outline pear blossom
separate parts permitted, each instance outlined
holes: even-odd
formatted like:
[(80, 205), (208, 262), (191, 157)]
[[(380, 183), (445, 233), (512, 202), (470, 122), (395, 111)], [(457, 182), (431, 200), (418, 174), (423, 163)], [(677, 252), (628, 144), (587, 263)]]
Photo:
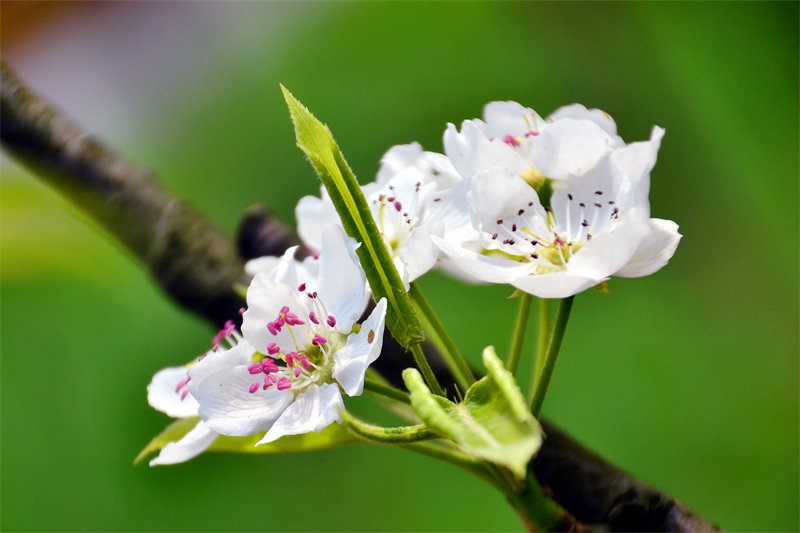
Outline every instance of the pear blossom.
[[(232, 321), (228, 321), (212, 340), (212, 349), (191, 363), (184, 366), (165, 368), (156, 373), (147, 387), (147, 402), (154, 408), (174, 418), (189, 418), (198, 417), (198, 403), (190, 393), (188, 387), (190, 379), (188, 372), (189, 367), (213, 352), (225, 352), (224, 341), (232, 348), (236, 348), (241, 338)], [(150, 461), (150, 466), (173, 464), (188, 461), (206, 450), (214, 441), (218, 435), (201, 421), (178, 442), (170, 442), (161, 450), (159, 455)]]
[[(469, 182), (462, 179), (445, 155), (423, 151), (418, 143), (393, 147), (383, 157), (376, 181), (361, 187), (383, 239), (406, 286), (435, 266), (440, 254), (430, 237), (435, 235), (457, 245), (477, 239), (477, 233), (471, 225), (466, 193), (469, 189)], [(323, 186), (320, 198), (308, 196), (300, 200), (296, 209), (299, 236), (310, 249), (319, 250), (321, 243), (321, 228), (328, 223), (341, 223), (328, 193)]]
[(345, 235), (340, 225), (329, 225), (323, 230), (319, 266), (319, 280), (315, 287), (297, 276), (303, 272), (290, 262), (294, 251), (287, 252), (276, 269), (275, 279), (262, 272), (256, 273), (247, 292), (247, 309), (243, 315), (243, 341), (234, 349), (209, 355), (189, 370), (189, 390), (199, 403), (198, 413), (206, 425), (214, 431), (228, 436), (245, 436), (267, 431), (258, 444), (274, 441), (282, 436), (322, 430), (333, 422), (341, 423), (344, 406), (340, 389), (350, 396), (362, 394), (366, 369), (380, 354), (383, 336), (386, 302), (383, 298), (359, 328), (356, 323), (363, 311), (367, 296), (365, 275), (355, 252), (359, 243)]
[(617, 134), (615, 122), (607, 113), (596, 109), (590, 110), (579, 104), (562, 107), (545, 119), (533, 110), (514, 102), (491, 102), (484, 107), (483, 120), (478, 119), (463, 121), (460, 133), (453, 124), (449, 124), (444, 135), (444, 152), (462, 177), (468, 179), (491, 168), (504, 168), (521, 177), (538, 191), (548, 179), (554, 190), (564, 186), (568, 176), (580, 176), (592, 169), (604, 157), (625, 147), (625, 143)]
[[(648, 275), (662, 268), (674, 254), (681, 237), (674, 222), (650, 218), (649, 194), (650, 172), (654, 166), (664, 130), (655, 126), (649, 141), (608, 150), (597, 159), (580, 153), (580, 145), (574, 145), (574, 161), (591, 161), (591, 166), (557, 174), (564, 182), (553, 193), (549, 205), (544, 205), (526, 177), (505, 165), (490, 166), (474, 175), (469, 198), (474, 226), (481, 232), (480, 243), (488, 250), (482, 254), (456, 246), (434, 236), (433, 241), (464, 271), (484, 281), (510, 284), (519, 289), (542, 298), (565, 298), (606, 281), (610, 276), (635, 277)], [(561, 122), (557, 120), (547, 127), (548, 131)], [(563, 159), (568, 160), (570, 155), (564, 152)]]

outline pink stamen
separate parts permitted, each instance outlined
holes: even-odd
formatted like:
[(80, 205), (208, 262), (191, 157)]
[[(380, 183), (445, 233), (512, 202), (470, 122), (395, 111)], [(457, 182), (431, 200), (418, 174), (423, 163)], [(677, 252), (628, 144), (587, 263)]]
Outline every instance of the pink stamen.
[(534, 136), (538, 136), (539, 134), (539, 132), (533, 131), (529, 131), (524, 135), (527, 137)]
[(240, 314), (238, 315), (243, 315), (245, 313), (247, 309), (245, 308), (240, 308), (238, 312)]
[(327, 343), (327, 340), (323, 337), (318, 334), (315, 334), (314, 338), (312, 340), (312, 345), (321, 345)]
[(263, 367), (261, 363), (257, 363), (249, 365), (248, 370), (251, 375), (259, 374), (263, 372)]
[(290, 310), (288, 306), (283, 306), (280, 311), (281, 314), (285, 314), (289, 312), (289, 310)]
[(291, 382), (289, 378), (283, 377), (277, 381), (277, 386), (278, 390), (285, 390), (291, 388)]
[(301, 359), (301, 363), (303, 367), (304, 368), (308, 371), (312, 371), (312, 367), (309, 362), (307, 356), (303, 355)]
[(334, 327), (336, 324), (336, 320), (332, 315), (327, 317), (327, 322), (330, 327)]
[(402, 204), (398, 201), (397, 200), (394, 204), (395, 209), (399, 212), (402, 210)]
[(289, 367), (293, 367), (294, 365), (294, 359), (293, 355), (298, 355), (293, 352), (290, 352), (292, 353), (287, 354), (285, 358), (286, 362)]
[(306, 285), (307, 284), (303, 283), (298, 287), (298, 291), (302, 292), (305, 291), (306, 287)]
[(507, 135), (503, 138), (503, 142), (510, 145), (515, 147), (519, 147), (521, 145), (519, 141), (514, 137), (511, 135)]
[(306, 323), (300, 319), (297, 315), (291, 312), (287, 312), (282, 319), (290, 326), (299, 325), (303, 325)]
[(180, 396), (181, 401), (183, 401), (189, 393), (189, 390), (187, 389), (182, 392), (181, 397)]
[(272, 359), (267, 358), (262, 362), (263, 372), (267, 374), (273, 373), (277, 373), (279, 370), (279, 368)]
[(267, 328), (269, 331), (273, 336), (277, 336), (277, 335), (280, 330), (280, 329), (275, 326), (273, 322), (269, 322), (267, 325)]
[(301, 372), (301, 368), (300, 367), (296, 367), (294, 371), (294, 377), (297, 378), (299, 377)]
[(318, 319), (316, 317), (314, 312), (310, 312), (309, 314), (309, 318), (313, 323), (318, 325), (319, 323)]
[(316, 254), (312, 254), (314, 255), (312, 256), (314, 260), (318, 260), (320, 256), (320, 253), (314, 253)]
[(276, 343), (269, 343), (266, 348), (267, 348), (267, 352), (269, 355), (273, 355), (277, 354), (280, 350)]
[(188, 378), (178, 383), (175, 390), (176, 393), (181, 389), (187, 385), (190, 380), (190, 378)]
[(259, 384), (257, 383), (253, 383), (249, 388), (249, 392), (252, 394), (256, 392), (259, 388)]

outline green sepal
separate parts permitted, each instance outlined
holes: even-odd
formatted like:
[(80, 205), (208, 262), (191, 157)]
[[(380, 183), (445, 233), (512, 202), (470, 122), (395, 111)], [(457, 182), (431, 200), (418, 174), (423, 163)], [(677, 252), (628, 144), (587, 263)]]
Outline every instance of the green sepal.
[(520, 481), (525, 478), (527, 465), (541, 446), (543, 435), (539, 424), (529, 411), (524, 397), (520, 391), (513, 375), (506, 370), (492, 347), (487, 347), (483, 353), (483, 360), (488, 372), (487, 376), (476, 383), (470, 388), (463, 402), (456, 404), (444, 398), (432, 395), (417, 371), (409, 368), (403, 374), (406, 385), (411, 393), (412, 406), (425, 424), (442, 436), (458, 443), (464, 452), (475, 457), (489, 461), (509, 469)]
[[(313, 432), (297, 435), (289, 435), (282, 437), (275, 441), (257, 446), (256, 445), (264, 436), (266, 432), (262, 432), (251, 436), (243, 437), (232, 437), (219, 435), (205, 452), (269, 454), (321, 450), (359, 441), (342, 426), (338, 424), (332, 424), (317, 434)], [(138, 455), (134, 461), (134, 466), (142, 461), (145, 457), (161, 450), (169, 443), (178, 441), (194, 428), (199, 421), (200, 417), (190, 417), (176, 420), (152, 440)]]
[(360, 420), (345, 410), (342, 414), (344, 421), (344, 427), (351, 433), (356, 436), (369, 442), (381, 444), (405, 444), (435, 439), (440, 436), (427, 426), (423, 424), (411, 426), (387, 428), (366, 423)]
[(526, 294), (525, 292), (520, 289), (515, 289), (513, 293), (509, 296), (508, 295), (508, 299), (514, 299), (522, 296)]
[(352, 171), (345, 160), (329, 129), (312, 115), (286, 88), (281, 85), (295, 128), (297, 143), (307, 156), (327, 190), (339, 215), (346, 233), (362, 244), (357, 251), (376, 302), (385, 296), (388, 302), (386, 324), (396, 340), (407, 349), (423, 340), (423, 331), (401, 279), (371, 214), (369, 206)]

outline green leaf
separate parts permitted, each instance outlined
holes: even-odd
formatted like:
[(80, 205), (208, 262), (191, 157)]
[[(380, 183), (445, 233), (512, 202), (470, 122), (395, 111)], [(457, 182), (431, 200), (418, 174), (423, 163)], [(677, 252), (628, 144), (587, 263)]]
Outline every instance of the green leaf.
[[(265, 432), (246, 437), (231, 437), (219, 435), (206, 451), (211, 452), (268, 454), (278, 453), (312, 451), (330, 448), (359, 441), (340, 424), (332, 424), (320, 432), (285, 436), (273, 442), (255, 446), (264, 436)], [(158, 435), (143, 449), (135, 459), (134, 464), (141, 462), (145, 457), (162, 449), (170, 442), (175, 442), (179, 440), (195, 427), (200, 420), (200, 417), (190, 417), (177, 420), (168, 426), (163, 432)]]
[(138, 464), (147, 456), (164, 448), (168, 443), (177, 441), (184, 437), (187, 433), (193, 429), (200, 420), (200, 417), (190, 417), (177, 420), (165, 428), (165, 430), (152, 439), (142, 451), (137, 456), (134, 461), (134, 465)]
[(275, 441), (257, 446), (254, 445), (264, 437), (265, 432), (247, 437), (235, 437), (219, 436), (207, 451), (218, 452), (267, 454), (312, 451), (326, 449), (359, 441), (341, 425), (333, 423), (318, 433), (312, 432), (296, 435), (289, 435), (282, 437)]
[(386, 323), (395, 339), (407, 349), (423, 340), (423, 331), (401, 279), (371, 214), (368, 204), (351, 169), (346, 162), (329, 129), (312, 115), (286, 88), (281, 85), (295, 128), (297, 143), (307, 156), (326, 188), (341, 219), (346, 233), (363, 245), (356, 250), (376, 301), (386, 296), (388, 303)]
[(425, 424), (442, 436), (459, 444), (464, 452), (507, 468), (521, 481), (525, 478), (527, 465), (542, 445), (542, 431), (536, 419), (532, 416), (512, 374), (506, 370), (492, 347), (487, 347), (483, 353), (483, 359), (489, 374), (470, 388), (463, 402), (458, 404), (432, 394), (416, 370), (408, 368), (403, 374), (406, 385), (411, 393), (412, 406)]

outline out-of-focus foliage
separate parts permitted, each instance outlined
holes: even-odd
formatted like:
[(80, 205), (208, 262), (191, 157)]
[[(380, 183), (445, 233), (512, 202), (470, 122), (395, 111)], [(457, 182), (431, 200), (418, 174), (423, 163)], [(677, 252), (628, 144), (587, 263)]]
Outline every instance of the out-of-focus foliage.
[[(730, 530), (798, 530), (798, 489), (798, 3), (542, 3), (363, 3), (113, 4), (106, 20), (87, 9), (77, 15), (107, 21), (74, 34), (91, 54), (71, 53), (68, 38), (47, 46), (47, 31), (35, 35), (33, 63), (15, 62), (14, 48), (3, 45), (4, 56), (25, 80), (36, 60), (56, 59), (62, 74), (33, 87), (69, 113), (95, 107), (69, 108), (66, 87), (98, 104), (136, 86), (104, 120), (75, 116), (79, 123), (106, 125), (95, 134), (112, 139), (121, 153), (156, 170), (164, 183), (231, 232), (245, 207), (265, 201), (288, 223), (298, 198), (318, 192), (318, 180), (296, 143), (278, 83), (289, 86), (335, 132), (338, 143), (362, 184), (374, 179), (380, 157), (391, 145), (416, 141), (437, 152), (446, 123), (476, 117), (489, 100), (516, 100), (544, 114), (572, 101), (603, 109), (615, 118), (625, 141), (646, 140), (653, 123), (667, 128), (650, 190), (653, 216), (677, 220), (685, 237), (670, 264), (653, 277), (610, 281), (611, 294), (579, 294), (543, 413), (608, 459), (679, 498)], [(402, 450), (360, 444), (316, 452), (281, 455), (206, 454), (187, 464), (167, 467), (130, 466), (137, 453), (169, 420), (146, 404), (145, 387), (157, 369), (185, 362), (208, 348), (212, 330), (165, 299), (124, 252), (83, 222), (58, 196), (4, 160), (1, 185), (2, 325), (0, 529), (9, 530), (520, 530), (522, 525), (498, 493), (470, 474)], [(503, 286), (469, 287), (434, 272), (419, 282), (463, 352), (476, 367), (487, 343), (506, 353), (517, 305)], [(139, 73), (111, 89), (84, 73), (103, 67)], [(366, 395), (349, 404), (364, 420), (391, 425)], [(178, 46), (149, 46), (167, 32)], [(198, 12), (207, 14), (205, 26), (192, 26)], [(530, 375), (530, 361), (524, 358), (518, 376)]]

